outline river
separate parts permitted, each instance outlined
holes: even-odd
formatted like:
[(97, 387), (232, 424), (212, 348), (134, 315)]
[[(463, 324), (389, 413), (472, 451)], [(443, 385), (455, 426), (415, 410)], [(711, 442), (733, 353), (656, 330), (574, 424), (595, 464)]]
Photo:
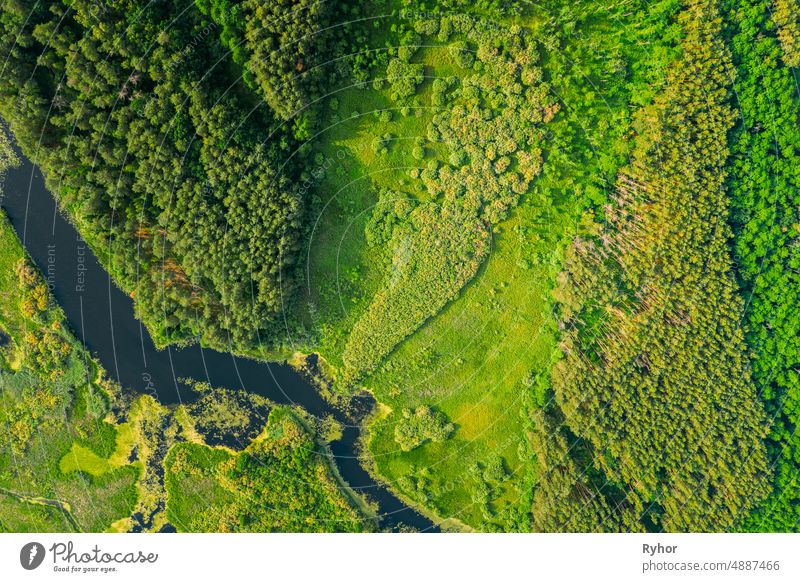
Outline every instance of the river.
[(345, 426), (342, 438), (330, 444), (335, 462), (342, 476), (354, 490), (365, 493), (378, 503), (381, 525), (392, 528), (404, 523), (422, 531), (433, 531), (437, 529), (431, 521), (406, 505), (382, 485), (373, 480), (357, 459), (355, 448), (361, 427), (349, 425), (343, 414), (328, 404), (308, 381), (288, 364), (261, 362), (199, 347), (157, 349), (144, 326), (135, 318), (132, 299), (118, 288), (71, 223), (61, 214), (53, 197), (47, 189), (41, 171), (17, 149), (22, 165), (7, 171), (1, 203), (21, 241), (45, 277), (54, 296), (62, 308), (73, 331), (113, 378), (124, 387), (142, 393), (149, 393), (166, 405), (191, 401), (196, 395), (178, 379), (189, 378), (215, 386), (249, 391), (263, 396), (279, 404), (298, 405), (315, 416), (332, 415)]

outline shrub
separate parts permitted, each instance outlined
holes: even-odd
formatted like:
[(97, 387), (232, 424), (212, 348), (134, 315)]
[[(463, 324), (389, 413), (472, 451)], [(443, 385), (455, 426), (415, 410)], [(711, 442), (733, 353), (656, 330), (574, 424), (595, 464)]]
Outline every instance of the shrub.
[(414, 409), (403, 409), (402, 418), (395, 427), (395, 440), (400, 446), (403, 451), (410, 451), (427, 441), (440, 442), (447, 440), (455, 429), (442, 412), (434, 410), (427, 406), (421, 406)]
[(387, 68), (387, 78), (391, 86), (391, 90), (396, 101), (401, 101), (410, 97), (415, 94), (417, 86), (422, 83), (424, 76), (424, 67), (420, 64), (411, 64), (398, 58), (391, 60)]
[(464, 41), (457, 41), (450, 47), (450, 53), (455, 63), (460, 67), (464, 69), (469, 69), (473, 66), (475, 59), (474, 53), (469, 50), (468, 44)]

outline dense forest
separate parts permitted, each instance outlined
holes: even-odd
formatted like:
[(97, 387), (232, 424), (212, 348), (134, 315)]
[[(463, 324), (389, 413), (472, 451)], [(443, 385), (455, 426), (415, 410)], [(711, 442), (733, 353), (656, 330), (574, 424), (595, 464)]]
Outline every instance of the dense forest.
[(746, 529), (773, 531), (796, 530), (800, 519), (800, 486), (797, 463), (800, 440), (796, 433), (800, 408), (800, 237), (800, 207), (798, 203), (800, 134), (796, 74), (791, 68), (800, 65), (797, 49), (800, 6), (795, 2), (776, 2), (771, 22), (759, 3), (743, 2), (738, 9), (732, 9), (728, 24), (731, 30), (733, 59), (737, 68), (734, 106), (740, 110), (741, 120), (732, 137), (732, 163), (728, 186), (731, 200), (731, 220), (735, 233), (735, 252), (742, 295), (745, 302), (746, 339), (751, 349), (753, 375), (771, 425), (767, 448), (774, 473), (774, 491), (746, 522)]
[[(588, 0), (477, 0), (334, 2), (311, 0), (105, 0), (6, 0), (0, 10), (0, 112), (26, 156), (42, 169), (51, 192), (117, 283), (134, 298), (136, 313), (160, 347), (192, 343), (261, 358), (290, 358), (343, 414), (353, 414), (366, 390), (378, 403), (360, 414), (362, 465), (445, 531), (797, 531), (800, 527), (800, 203), (800, 90), (800, 2), (793, 0), (626, 0), (609, 6)], [(68, 328), (46, 285), (2, 216), (0, 222), (0, 530), (33, 530), (374, 531), (374, 507), (341, 483), (327, 447), (339, 429), (296, 408), (281, 407), (248, 392), (192, 383), (192, 400), (170, 408), (113, 384)], [(0, 175), (17, 160), (2, 135)], [(31, 508), (26, 521), (18, 510), (39, 498), (68, 502)], [(80, 486), (103, 510), (75, 498)], [(38, 463), (58, 478), (36, 475)]]
[[(25, 149), (45, 171), (49, 184), (122, 287), (136, 296), (138, 312), (160, 343), (199, 337), (212, 346), (246, 345), (274, 323), (291, 288), (292, 271), (305, 203), (297, 190), (298, 167), (287, 155), (295, 138), (292, 129), (278, 121), (300, 105), (303, 83), (277, 92), (271, 86), (283, 87), (286, 71), (261, 70), (254, 74), (267, 94), (266, 104), (244, 86), (228, 50), (216, 41), (219, 25), (191, 5), (137, 1), (98, 4), (88, 0), (75, 2), (8, 2), (2, 13), (3, 84), (0, 90), (0, 110)], [(305, 47), (299, 46), (296, 53), (285, 53), (282, 59), (302, 59)], [(261, 13), (269, 3), (250, 2), (247, 9)], [(314, 28), (316, 22), (303, 14), (301, 22)], [(295, 19), (283, 24), (294, 31)], [(268, 46), (264, 38), (254, 43)]]
[(588, 226), (589, 233), (576, 237), (569, 249), (556, 292), (565, 329), (560, 342), (564, 357), (553, 370), (553, 390), (569, 429), (584, 441), (601, 476), (599, 495), (620, 496), (616, 503), (624, 529), (640, 527), (687, 531), (728, 530), (764, 496), (767, 466), (763, 443), (767, 426), (750, 376), (741, 323), (743, 301), (737, 297), (728, 245), (731, 231), (726, 221), (725, 164), (729, 155), (725, 137), (734, 120), (727, 89), (732, 67), (730, 54), (720, 40), (722, 21), (713, 3), (692, 2), (682, 15), (686, 33), (681, 58), (672, 66), (663, 93), (643, 112), (632, 164), (621, 171), (615, 193), (605, 209), (606, 225)]

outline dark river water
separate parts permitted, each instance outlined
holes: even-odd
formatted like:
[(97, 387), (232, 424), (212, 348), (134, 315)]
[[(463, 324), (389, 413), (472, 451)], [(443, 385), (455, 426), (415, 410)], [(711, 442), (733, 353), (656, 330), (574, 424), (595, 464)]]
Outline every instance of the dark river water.
[(123, 386), (138, 392), (149, 393), (165, 404), (191, 401), (196, 395), (178, 379), (189, 378), (225, 388), (240, 389), (259, 394), (279, 404), (296, 404), (317, 416), (332, 414), (346, 427), (342, 438), (331, 446), (340, 473), (352, 488), (365, 493), (379, 504), (382, 525), (389, 527), (406, 524), (424, 531), (436, 530), (432, 522), (404, 504), (384, 487), (373, 480), (357, 460), (355, 448), (360, 428), (348, 425), (342, 413), (329, 405), (306, 379), (287, 364), (259, 362), (195, 346), (180, 349), (172, 348), (157, 350), (143, 325), (135, 318), (132, 299), (118, 288), (74, 228), (58, 210), (54, 198), (47, 189), (40, 170), (18, 151), (22, 165), (6, 173), (1, 203), (24, 246), (44, 275), (53, 294), (65, 313), (74, 333), (97, 358), (111, 376)]

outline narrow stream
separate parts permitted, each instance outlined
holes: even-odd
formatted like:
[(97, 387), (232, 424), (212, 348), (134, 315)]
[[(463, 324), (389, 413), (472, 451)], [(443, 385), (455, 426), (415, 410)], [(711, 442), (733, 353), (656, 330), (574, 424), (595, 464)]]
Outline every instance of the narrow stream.
[(113, 378), (125, 387), (141, 393), (149, 393), (166, 405), (191, 401), (196, 395), (178, 379), (189, 378), (216, 386), (251, 391), (280, 404), (299, 405), (315, 416), (332, 415), (346, 427), (340, 440), (331, 445), (340, 474), (354, 490), (363, 492), (378, 503), (382, 526), (389, 527), (406, 524), (422, 531), (438, 530), (431, 521), (406, 505), (384, 487), (373, 480), (358, 461), (355, 449), (360, 430), (358, 426), (348, 426), (343, 414), (329, 405), (303, 377), (287, 364), (259, 362), (199, 347), (156, 349), (144, 326), (135, 318), (132, 299), (118, 288), (72, 225), (60, 212), (53, 197), (47, 189), (41, 171), (17, 149), (22, 165), (7, 172), (0, 202), (27, 251), (44, 275), (55, 298), (62, 308), (73, 331)]

